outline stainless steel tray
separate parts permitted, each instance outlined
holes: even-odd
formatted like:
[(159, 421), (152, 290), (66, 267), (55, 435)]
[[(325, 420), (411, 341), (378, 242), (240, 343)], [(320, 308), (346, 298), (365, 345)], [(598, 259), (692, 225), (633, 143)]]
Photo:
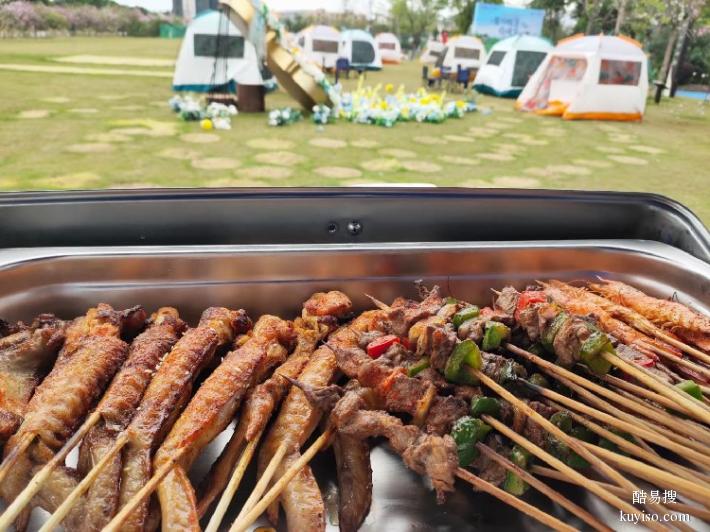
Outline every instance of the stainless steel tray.
[[(598, 275), (625, 280), (663, 297), (675, 293), (680, 300), (707, 310), (710, 305), (710, 265), (684, 251), (659, 242), (636, 240), (572, 240), (564, 241), (393, 243), (197, 246), (139, 246), (47, 247), (0, 249), (0, 315), (9, 319), (29, 319), (38, 312), (53, 312), (65, 318), (80, 314), (89, 306), (101, 301), (120, 307), (140, 303), (150, 310), (160, 305), (175, 305), (193, 324), (202, 309), (212, 304), (246, 308), (254, 317), (266, 311), (288, 317), (298, 314), (301, 302), (313, 291), (336, 287), (348, 293), (359, 308), (366, 308), (365, 292), (387, 301), (398, 295), (415, 293), (411, 281), (422, 278), (427, 284), (439, 284), (455, 296), (484, 304), (490, 300), (490, 289), (510, 283), (520, 287), (539, 278), (588, 279)], [(536, 523), (483, 494), (476, 494), (464, 485), (440, 507), (421, 479), (404, 468), (384, 446), (373, 450), (374, 486), (373, 508), (362, 530), (540, 530)], [(332, 457), (325, 453), (313, 464), (329, 508), (329, 528), (333, 528), (335, 498)], [(555, 486), (605, 519), (613, 529), (623, 529), (616, 512), (580, 491), (562, 483)], [(190, 474), (199, 480), (230, 434), (227, 430), (203, 455)], [(532, 491), (526, 496), (577, 527), (583, 523)], [(38, 511), (32, 523), (36, 527), (42, 518)], [(704, 525), (696, 520), (691, 525), (700, 530)]]

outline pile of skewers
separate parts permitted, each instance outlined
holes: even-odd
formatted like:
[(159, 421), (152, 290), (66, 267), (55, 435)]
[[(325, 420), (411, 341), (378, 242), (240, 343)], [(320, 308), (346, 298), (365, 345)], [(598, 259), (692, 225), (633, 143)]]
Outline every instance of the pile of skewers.
[[(373, 438), (384, 439), (410, 469), (427, 478), (441, 503), (461, 480), (558, 531), (574, 529), (523, 499), (531, 486), (597, 530), (611, 529), (541, 479), (574, 483), (653, 530), (692, 529), (682, 521), (669, 521), (667, 516), (686, 514), (710, 523), (710, 318), (677, 302), (653, 298), (623, 283), (603, 280), (581, 288), (557, 281), (541, 282), (520, 292), (510, 286), (496, 293), (491, 306), (481, 308), (418, 285), (420, 300), (400, 298), (388, 305), (372, 297), (374, 308), (354, 317), (351, 300), (341, 292), (316, 293), (304, 303), (301, 316), (291, 321), (265, 314), (254, 323), (243, 310), (208, 308), (195, 328), (187, 327), (174, 308), (161, 308), (149, 317), (141, 307), (118, 311), (103, 303), (70, 322), (42, 314), (30, 325), (0, 321), (0, 444), (5, 443), (0, 473), (0, 495), (8, 506), (0, 517), (0, 530), (26, 528), (31, 508), (40, 507), (52, 514), (40, 530), (199, 530), (204, 517), (207, 531), (217, 531), (250, 463), (256, 456), (257, 482), (229, 530), (246, 531), (264, 512), (275, 525), (283, 508), (289, 530), (324, 530), (325, 505), (309, 462), (318, 452), (333, 449), (338, 476), (340, 529), (357, 531), (370, 510), (372, 483), (370, 448)], [(201, 485), (193, 486), (186, 474), (203, 449), (238, 416), (235, 432)], [(631, 503), (641, 483), (675, 495), (669, 501), (649, 500), (640, 508)], [(66, 466), (67, 455), (78, 446), (78, 466)]]

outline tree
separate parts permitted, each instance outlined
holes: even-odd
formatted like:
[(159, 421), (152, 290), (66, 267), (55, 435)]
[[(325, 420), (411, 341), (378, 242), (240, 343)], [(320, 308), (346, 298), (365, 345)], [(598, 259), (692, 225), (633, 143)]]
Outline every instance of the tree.
[(554, 42), (558, 41), (562, 36), (562, 19), (570, 3), (569, 0), (533, 0), (530, 5), (530, 8), (545, 9), (545, 16), (543, 26), (543, 34), (549, 38)]
[(444, 6), (442, 0), (393, 0), (391, 6), (390, 13), (396, 33), (407, 38), (411, 37), (415, 48), (420, 46), (424, 38), (436, 29), (439, 18), (440, 9)]

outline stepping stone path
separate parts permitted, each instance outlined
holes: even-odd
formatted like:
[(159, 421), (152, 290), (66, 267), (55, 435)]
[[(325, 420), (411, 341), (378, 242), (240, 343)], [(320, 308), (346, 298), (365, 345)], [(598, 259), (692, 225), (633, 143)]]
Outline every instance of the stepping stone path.
[(293, 172), (292, 169), (279, 166), (252, 166), (254, 167), (244, 168), (238, 171), (239, 176), (250, 178), (284, 179), (291, 176)]
[(460, 187), (479, 188), (486, 188), (491, 187), (491, 183), (487, 181), (479, 179), (471, 179), (460, 182)]
[(593, 167), (594, 168), (609, 168), (613, 166), (612, 164), (607, 161), (599, 160), (575, 159), (571, 161), (577, 165)]
[(118, 130), (115, 129), (110, 132), (118, 132), (119, 134), (140, 135), (144, 135), (156, 137), (166, 137), (175, 135), (178, 131), (178, 123), (174, 121), (169, 122), (150, 119), (125, 119), (121, 120), (112, 121), (111, 125), (118, 127)]
[(520, 142), (528, 146), (544, 146), (549, 144), (549, 141), (545, 139), (529, 138), (525, 139), (521, 139)]
[(315, 173), (323, 177), (339, 179), (348, 179), (357, 178), (362, 176), (362, 172), (358, 169), (347, 167), (332, 166), (328, 167), (318, 167), (314, 169)]
[(172, 159), (183, 160), (191, 160), (196, 158), (199, 156), (199, 152), (192, 150), (185, 149), (181, 148), (168, 148), (158, 153), (158, 156)]
[(614, 161), (622, 164), (642, 166), (642, 165), (646, 165), (649, 163), (644, 159), (636, 157), (620, 155), (609, 155), (608, 158)]
[(77, 153), (100, 153), (112, 151), (115, 147), (113, 145), (106, 143), (100, 143), (95, 143), (73, 144), (65, 147), (65, 150), (70, 152)]
[(643, 145), (632, 145), (627, 147), (630, 149), (639, 152), (654, 155), (665, 153), (665, 150), (659, 148)]
[(507, 129), (513, 127), (513, 124), (502, 122), (494, 122), (486, 124), (489, 128), (493, 128), (498, 130)]
[(272, 164), (290, 167), (308, 160), (305, 156), (296, 153), (285, 151), (275, 151), (273, 152), (260, 153), (254, 156), (255, 160), (261, 163), (268, 164)]
[(545, 136), (554, 137), (561, 137), (565, 136), (566, 132), (562, 129), (552, 128), (543, 128), (539, 130), (540, 134)]
[(125, 94), (126, 95), (118, 94), (103, 94), (105, 95), (100, 95), (99, 94), (98, 99), (106, 101), (110, 101), (121, 100), (126, 99), (131, 97), (131, 95)]
[(235, 159), (214, 157), (216, 158), (193, 159), (191, 164), (194, 168), (206, 170), (225, 170), (237, 168), (241, 163)]
[(502, 116), (504, 117), (498, 117), (497, 120), (501, 122), (506, 122), (512, 124), (517, 124), (522, 123), (522, 119), (513, 117)]
[(96, 134), (88, 135), (84, 138), (88, 141), (93, 142), (105, 143), (120, 142), (130, 142), (134, 140), (131, 136), (119, 134), (120, 133), (100, 133)]
[(401, 166), (405, 169), (410, 171), (422, 173), (433, 173), (442, 171), (442, 167), (438, 164), (426, 161), (405, 160), (401, 162)]
[(479, 127), (470, 127), (468, 130), (468, 134), (475, 137), (486, 138), (494, 135), (500, 132), (496, 130), (491, 128)]
[(59, 97), (52, 97), (42, 98), (42, 101), (59, 104), (71, 102), (71, 99), (67, 97), (57, 96)]
[(536, 179), (523, 177), (504, 176), (495, 178), (491, 186), (505, 188), (536, 188), (540, 187), (540, 181)]
[(364, 161), (360, 164), (364, 170), (372, 172), (383, 172), (395, 170), (400, 168), (401, 166), (400, 162), (396, 159), (386, 159), (382, 158), (380, 159), (373, 159)]
[(145, 109), (145, 106), (141, 105), (125, 105), (121, 106), (112, 106), (111, 109), (121, 111), (139, 111)]
[(23, 119), (39, 119), (48, 117), (50, 114), (50, 110), (40, 109), (32, 109), (23, 111), (18, 114), (18, 118)]
[(506, 162), (514, 160), (514, 156), (510, 154), (504, 153), (479, 153), (476, 155), (480, 158), (486, 159), (488, 160)]
[(523, 170), (526, 174), (533, 175), (539, 177), (552, 177), (553, 173), (546, 167), (530, 167)]
[(468, 143), (473, 143), (477, 141), (475, 140), (469, 136), (457, 135), (445, 135), (444, 137), (445, 139), (453, 142)]
[(180, 140), (184, 142), (196, 144), (201, 144), (212, 143), (220, 141), (220, 136), (216, 134), (210, 133), (188, 133), (180, 136)]
[(324, 137), (317, 137), (309, 140), (309, 144), (313, 146), (331, 149), (339, 149), (347, 147), (347, 142), (339, 139), (335, 139)]
[(612, 146), (600, 145), (595, 147), (596, 150), (605, 153), (620, 154), (624, 153), (624, 149)]
[(147, 189), (154, 188), (169, 187), (169, 185), (159, 185), (154, 183), (136, 182), (131, 183), (118, 183), (107, 188), (112, 189), (124, 190), (141, 189)]
[(418, 136), (413, 138), (413, 141), (419, 144), (428, 145), (443, 145), (448, 143), (445, 140), (439, 137), (429, 136)]
[(394, 148), (380, 149), (378, 153), (384, 156), (397, 158), (399, 159), (416, 158), (417, 154), (414, 152), (409, 150)]
[(285, 140), (266, 138), (254, 138), (247, 141), (246, 145), (254, 149), (273, 150), (287, 150), (295, 148), (295, 143)]
[(80, 114), (95, 114), (99, 112), (99, 110), (95, 108), (70, 108), (72, 109), (68, 109), (68, 111), (73, 113)]
[(222, 178), (218, 179), (210, 180), (202, 183), (203, 186), (208, 187), (262, 187), (269, 186), (267, 182), (255, 179), (239, 179)]
[(476, 159), (458, 156), (443, 155), (439, 156), (439, 160), (446, 163), (454, 165), (469, 166), (475, 166), (481, 163)]
[(354, 147), (361, 148), (374, 148), (380, 145), (380, 143), (374, 140), (366, 139), (357, 139), (350, 141), (350, 145)]
[(96, 183), (100, 178), (97, 174), (90, 172), (80, 172), (78, 173), (66, 174), (58, 176), (34, 180), (33, 185), (39, 188), (50, 188), (77, 189), (86, 188)]
[(631, 143), (637, 140), (633, 135), (625, 134), (609, 134), (609, 140), (613, 142), (626, 143)]
[(574, 176), (589, 175), (592, 173), (590, 169), (583, 166), (567, 165), (550, 165), (545, 168), (553, 174), (560, 174)]

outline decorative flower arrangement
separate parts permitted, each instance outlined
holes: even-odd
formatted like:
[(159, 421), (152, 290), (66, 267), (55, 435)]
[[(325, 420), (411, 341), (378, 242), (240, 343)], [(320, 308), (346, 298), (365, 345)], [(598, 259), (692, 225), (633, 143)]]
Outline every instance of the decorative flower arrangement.
[(284, 107), (286, 108), (275, 109), (269, 112), (268, 119), (268, 124), (275, 127), (292, 124), (301, 120), (303, 116), (300, 110), (289, 107)]
[(239, 113), (235, 106), (214, 102), (207, 104), (204, 98), (197, 99), (190, 95), (175, 95), (169, 101), (169, 105), (174, 112), (178, 113), (181, 118), (186, 121), (200, 121), (202, 129), (221, 129), (226, 130), (231, 129), (231, 118)]
[(311, 118), (314, 123), (320, 125), (324, 125), (335, 121), (335, 117), (329, 107), (320, 103), (319, 105), (315, 105), (312, 109), (312, 113)]

